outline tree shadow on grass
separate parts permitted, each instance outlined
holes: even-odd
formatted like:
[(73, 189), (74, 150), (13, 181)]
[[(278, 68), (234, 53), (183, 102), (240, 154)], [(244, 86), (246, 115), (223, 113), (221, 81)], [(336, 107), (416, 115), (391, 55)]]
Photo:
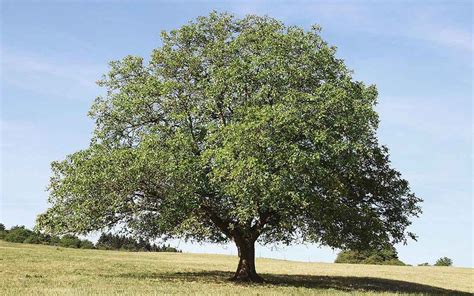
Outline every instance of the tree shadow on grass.
[[(302, 287), (312, 289), (331, 289), (348, 292), (360, 291), (375, 292), (414, 293), (419, 293), (425, 295), (462, 295), (469, 296), (474, 295), (471, 293), (441, 288), (422, 284), (396, 280), (367, 277), (324, 276), (298, 275), (260, 274), (265, 280), (265, 284), (254, 284), (257, 285), (265, 285), (269, 287)], [(229, 283), (229, 278), (233, 276), (233, 272), (216, 271), (204, 271), (200, 272), (190, 272), (156, 273), (153, 272), (120, 274), (119, 277), (143, 279), (154, 279), (164, 281), (182, 281), (191, 282), (196, 281), (204, 283)], [(253, 284), (235, 283), (235, 285), (251, 285)]]

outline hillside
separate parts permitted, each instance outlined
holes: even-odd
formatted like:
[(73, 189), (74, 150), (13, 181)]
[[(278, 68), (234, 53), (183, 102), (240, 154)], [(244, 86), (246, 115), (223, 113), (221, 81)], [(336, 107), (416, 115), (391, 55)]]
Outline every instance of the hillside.
[(150, 294), (154, 295), (171, 294), (205, 294), (232, 295), (237, 294), (266, 295), (355, 295), (395, 295), (399, 294), (408, 295), (473, 295), (465, 292), (474, 292), (474, 269), (447, 267), (417, 267), (306, 263), (267, 259), (257, 259), (258, 272), (268, 281), (263, 285), (251, 285), (231, 283), (226, 279), (232, 275), (238, 259), (232, 256), (196, 254), (168, 253), (140, 253), (109, 251), (70, 249), (46, 246), (8, 243), (0, 240), (0, 295), (83, 295), (90, 294), (113, 295), (119, 294), (134, 295)]

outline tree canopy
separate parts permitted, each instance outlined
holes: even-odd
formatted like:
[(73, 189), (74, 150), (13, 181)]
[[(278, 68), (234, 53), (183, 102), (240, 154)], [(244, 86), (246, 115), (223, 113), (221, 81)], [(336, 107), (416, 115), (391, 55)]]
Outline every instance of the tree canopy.
[(452, 266), (453, 262), (453, 260), (447, 257), (443, 257), (439, 258), (435, 263), (434, 266)]
[(89, 113), (96, 123), (90, 147), (67, 156), (65, 160), (51, 163), (53, 173), (49, 189), (49, 209), (38, 217), (37, 227), (47, 232), (85, 234), (95, 230), (119, 226), (139, 236), (169, 238), (175, 237), (219, 243), (235, 241), (241, 259), (234, 279), (260, 281), (254, 266), (254, 244), (308, 242), (345, 249), (374, 248), (385, 244), (403, 242), (414, 235), (407, 231), (411, 217), (420, 214), (419, 199), (411, 192), (407, 181), (390, 165), (388, 149), (378, 142), (376, 134), (379, 118), (374, 108), (377, 97), (376, 88), (354, 80), (342, 60), (335, 57), (336, 49), (324, 41), (317, 26), (307, 30), (294, 26), (286, 26), (276, 19), (251, 15), (240, 19), (228, 14), (212, 12), (170, 32), (162, 32), (162, 45), (153, 50), (149, 61), (132, 55), (110, 63), (110, 72), (98, 83), (108, 91), (96, 100)]

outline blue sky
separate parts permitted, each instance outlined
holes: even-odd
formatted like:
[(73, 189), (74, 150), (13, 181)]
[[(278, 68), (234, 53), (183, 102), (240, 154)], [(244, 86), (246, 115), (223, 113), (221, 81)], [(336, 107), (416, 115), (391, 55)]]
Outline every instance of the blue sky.
[[(94, 98), (104, 91), (94, 84), (107, 70), (107, 62), (130, 54), (148, 57), (153, 48), (160, 46), (159, 31), (175, 28), (200, 15), (207, 15), (211, 10), (228, 11), (240, 16), (250, 13), (275, 17), (286, 23), (306, 27), (316, 23), (323, 27), (322, 35), (329, 43), (338, 47), (338, 54), (355, 73), (355, 78), (378, 86), (380, 120), (379, 139), (389, 147), (393, 164), (411, 184), (413, 190), (424, 200), (422, 217), (415, 220), (411, 229), (419, 235), (418, 242), (397, 246), (400, 258), (407, 263), (433, 262), (441, 256), (451, 257), (457, 266), (473, 267), (472, 142), (472, 89), (473, 77), (472, 4), (468, 1), (323, 1), (231, 1), (174, 1), (7, 1), (3, 0), (1, 4), (1, 172), (0, 221), (9, 227), (18, 224), (33, 226), (36, 215), (46, 209), (47, 191), (51, 161), (63, 159), (65, 155), (88, 146), (93, 124), (86, 114)], [(333, 250), (310, 245), (257, 247), (257, 256), (306, 261), (332, 262), (337, 254)], [(236, 254), (234, 246), (201, 245), (172, 241), (185, 251)]]

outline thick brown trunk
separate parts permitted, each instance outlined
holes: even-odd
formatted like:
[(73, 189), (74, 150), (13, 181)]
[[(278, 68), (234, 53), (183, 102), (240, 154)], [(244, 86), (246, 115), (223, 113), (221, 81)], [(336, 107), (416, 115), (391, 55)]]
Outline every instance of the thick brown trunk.
[(254, 241), (249, 240), (245, 239), (234, 239), (238, 249), (239, 263), (237, 269), (234, 276), (233, 275), (232, 280), (236, 281), (255, 282), (259, 283), (263, 282), (263, 278), (262, 278), (256, 273), (255, 262), (255, 248)]

